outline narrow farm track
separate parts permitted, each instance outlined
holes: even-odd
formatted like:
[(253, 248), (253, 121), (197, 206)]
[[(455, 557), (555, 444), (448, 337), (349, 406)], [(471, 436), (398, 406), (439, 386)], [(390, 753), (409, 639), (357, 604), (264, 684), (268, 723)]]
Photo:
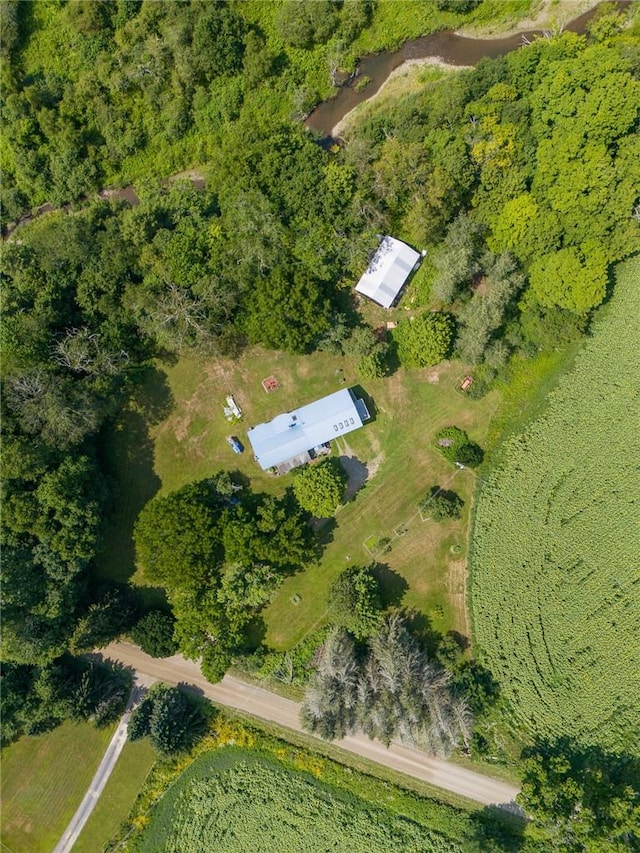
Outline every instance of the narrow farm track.
[(140, 688), (137, 684), (132, 691), (125, 712), (120, 720), (112, 738), (90, 785), (82, 801), (59, 842), (52, 853), (70, 853), (81, 832), (89, 818), (114, 768), (127, 740), (127, 729), (132, 710), (140, 695)]
[[(227, 675), (219, 684), (210, 684), (203, 676), (198, 665), (178, 655), (165, 659), (153, 659), (136, 646), (125, 643), (112, 643), (100, 652), (105, 657), (131, 667), (148, 683), (150, 679), (197, 688), (214, 703), (240, 711), (300, 733), (304, 732), (299, 721), (300, 704)], [(381, 743), (357, 734), (335, 742), (335, 746), (401, 773), (455, 793), (485, 806), (498, 805), (511, 811), (520, 810), (514, 801), (519, 790), (512, 785), (443, 760), (432, 758), (420, 750), (394, 743), (388, 748)]]

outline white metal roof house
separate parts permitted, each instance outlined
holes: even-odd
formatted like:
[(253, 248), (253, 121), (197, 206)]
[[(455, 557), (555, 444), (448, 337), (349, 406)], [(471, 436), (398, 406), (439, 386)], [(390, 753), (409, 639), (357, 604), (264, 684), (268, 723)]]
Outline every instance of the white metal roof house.
[(331, 440), (361, 427), (370, 416), (363, 400), (356, 397), (352, 389), (345, 388), (293, 411), (277, 415), (273, 420), (250, 429), (247, 435), (253, 449), (255, 458), (263, 470), (275, 468), (282, 474), (311, 460), (313, 451), (318, 451)]
[(367, 269), (356, 286), (355, 290), (365, 295), (385, 308), (390, 308), (398, 296), (407, 279), (417, 264), (421, 257), (420, 253), (401, 241), (389, 236), (384, 236)]

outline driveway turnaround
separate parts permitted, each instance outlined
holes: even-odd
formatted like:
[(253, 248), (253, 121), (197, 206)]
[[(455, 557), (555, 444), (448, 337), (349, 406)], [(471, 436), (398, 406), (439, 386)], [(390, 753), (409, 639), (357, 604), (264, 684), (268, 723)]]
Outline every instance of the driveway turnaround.
[[(182, 683), (187, 687), (195, 687), (214, 703), (246, 713), (300, 733), (304, 732), (299, 720), (300, 704), (228, 675), (219, 684), (212, 684), (205, 679), (197, 664), (186, 660), (180, 654), (164, 659), (154, 659), (134, 645), (114, 642), (100, 652), (103, 656), (131, 667), (147, 682), (157, 680), (173, 685)], [(389, 748), (362, 735), (354, 735), (334, 742), (335, 746), (406, 775), (450, 791), (486, 806), (497, 805), (519, 814), (520, 810), (514, 801), (519, 789), (504, 781), (492, 778), (447, 761), (433, 758), (417, 748), (393, 743)], [(54, 853), (61, 853), (69, 848), (58, 847)]]

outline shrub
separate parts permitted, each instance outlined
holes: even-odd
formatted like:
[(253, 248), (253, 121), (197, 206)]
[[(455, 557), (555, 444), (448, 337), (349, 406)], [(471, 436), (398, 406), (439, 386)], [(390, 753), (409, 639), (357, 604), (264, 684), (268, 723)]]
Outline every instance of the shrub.
[(475, 467), (482, 462), (484, 454), (481, 448), (476, 444), (470, 441), (465, 431), (455, 426), (452, 426), (441, 429), (436, 435), (436, 445), (443, 455), (452, 462), (471, 467)]
[(381, 603), (379, 583), (370, 568), (363, 568), (356, 566), (350, 566), (339, 575), (330, 588), (328, 596), (328, 604), (330, 608), (330, 619), (333, 624), (347, 629), (357, 638), (362, 638), (370, 635), (376, 631), (380, 624)]
[(370, 354), (374, 349), (376, 345), (376, 335), (371, 327), (365, 325), (354, 328), (348, 338), (343, 341), (343, 351), (345, 356), (352, 358), (361, 358)]
[(454, 330), (454, 324), (452, 318), (447, 314), (429, 311), (421, 315), (400, 322), (394, 334), (397, 345), (398, 357), (401, 363), (407, 366), (422, 367), (439, 363), (450, 354)]
[(433, 521), (442, 522), (451, 519), (456, 520), (461, 518), (461, 511), (464, 504), (463, 500), (455, 492), (449, 491), (444, 491), (437, 485), (431, 488), (427, 497), (420, 507), (422, 512), (427, 513)]
[(450, 426), (442, 429), (435, 435), (436, 445), (445, 457), (451, 461), (455, 461), (459, 450), (462, 446), (468, 442), (468, 434), (463, 430), (454, 426)]
[(387, 358), (389, 349), (387, 344), (378, 344), (374, 350), (360, 359), (357, 366), (358, 374), (364, 379), (374, 379), (381, 378), (387, 374), (388, 370), (388, 365)]
[(148, 735), (154, 748), (160, 752), (170, 754), (186, 750), (200, 737), (204, 734), (206, 722), (205, 714), (201, 706), (193, 699), (176, 687), (169, 687), (161, 684), (152, 688), (132, 715), (129, 726), (129, 740), (136, 740)]
[(321, 44), (327, 41), (334, 31), (338, 23), (338, 10), (336, 5), (328, 0), (286, 0), (279, 10), (276, 22), (278, 33), (286, 43), (294, 47), (303, 48), (311, 48), (315, 44)]
[(171, 614), (158, 610), (152, 610), (143, 616), (131, 632), (131, 636), (135, 643), (141, 647), (145, 652), (153, 657), (160, 658), (168, 657), (176, 653), (178, 649), (178, 645), (174, 639), (174, 631), (175, 619)]
[(476, 467), (482, 463), (485, 454), (480, 446), (472, 442), (468, 442), (460, 447), (457, 454), (456, 462), (469, 467)]

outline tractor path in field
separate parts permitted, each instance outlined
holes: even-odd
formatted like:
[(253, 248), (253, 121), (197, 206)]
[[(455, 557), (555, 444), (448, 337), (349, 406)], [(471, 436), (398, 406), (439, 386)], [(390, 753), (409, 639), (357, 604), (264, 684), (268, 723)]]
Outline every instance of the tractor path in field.
[[(105, 657), (133, 668), (146, 684), (153, 680), (194, 688), (215, 703), (276, 724), (299, 733), (304, 732), (299, 720), (300, 704), (271, 692), (228, 675), (218, 684), (211, 684), (203, 676), (198, 665), (178, 655), (164, 659), (154, 659), (135, 646), (125, 643), (112, 643), (100, 652)], [(394, 743), (389, 748), (362, 735), (353, 735), (333, 743), (336, 747), (430, 784), (447, 790), (486, 806), (495, 805), (520, 814), (515, 801), (519, 789), (503, 780), (496, 779), (444, 760), (432, 758), (419, 749)]]

